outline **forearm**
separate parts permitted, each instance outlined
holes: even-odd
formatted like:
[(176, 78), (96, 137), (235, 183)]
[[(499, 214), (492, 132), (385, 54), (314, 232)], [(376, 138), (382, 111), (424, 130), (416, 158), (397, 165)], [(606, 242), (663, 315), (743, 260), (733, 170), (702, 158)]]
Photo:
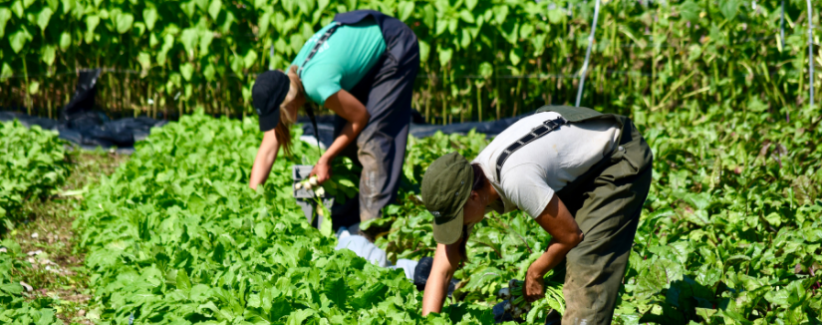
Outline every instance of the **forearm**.
[(460, 260), (458, 245), (448, 245), (438, 244), (432, 265), (431, 271), (427, 280), (424, 292), (422, 311), (423, 317), (432, 312), (438, 313), (441, 312), (450, 282)]
[(451, 280), (452, 274), (448, 274), (447, 276), (441, 276), (437, 277), (431, 276), (426, 283), (423, 299), (422, 313), (424, 317), (431, 312), (440, 313), (445, 299), (449, 284)]
[(277, 157), (277, 153), (279, 149), (279, 144), (276, 142), (271, 142), (274, 140), (266, 140), (264, 139), (257, 153), (252, 169), (249, 182), (249, 187), (256, 190), (257, 186), (265, 183), (270, 173), (272, 165), (273, 165)]
[(344, 126), (339, 135), (334, 140), (327, 150), (323, 154), (320, 158), (321, 162), (330, 164), (336, 156), (346, 148), (350, 144), (351, 144), (362, 131), (364, 129), (365, 123), (357, 122), (347, 122)]
[(528, 271), (533, 272), (540, 277), (543, 277), (548, 271), (552, 269), (564, 259), (567, 254), (574, 246), (562, 243), (554, 239), (551, 239), (545, 252), (531, 264)]

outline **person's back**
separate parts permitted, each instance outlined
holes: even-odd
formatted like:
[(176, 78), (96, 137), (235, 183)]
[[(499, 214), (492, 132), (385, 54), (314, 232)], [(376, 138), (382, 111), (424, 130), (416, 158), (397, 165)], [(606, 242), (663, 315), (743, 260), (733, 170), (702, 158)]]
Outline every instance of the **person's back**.
[(565, 125), (535, 140), (509, 156), (500, 173), (501, 181), (496, 178), (495, 169), (498, 158), (503, 151), (544, 122), (558, 118), (561, 114), (554, 112), (542, 112), (522, 119), (509, 127), (497, 136), (472, 162), (479, 164), (486, 176), (500, 191), (505, 204), (504, 211), (508, 212), (518, 207), (533, 216), (539, 215), (548, 199), (578, 177), (586, 172), (594, 165), (612, 152), (619, 135), (619, 126), (611, 120), (598, 120)]
[(380, 28), (373, 19), (366, 19), (356, 24), (350, 25), (340, 25), (328, 39), (323, 43), (309, 62), (303, 65), (310, 52), (314, 49), (316, 42), (330, 29), (338, 23), (332, 22), (313, 35), (304, 45), (291, 64), (301, 68), (300, 73), (302, 82), (307, 96), (314, 102), (322, 105), (327, 98), (341, 89), (349, 91), (362, 79), (379, 60), (385, 51), (386, 47)]

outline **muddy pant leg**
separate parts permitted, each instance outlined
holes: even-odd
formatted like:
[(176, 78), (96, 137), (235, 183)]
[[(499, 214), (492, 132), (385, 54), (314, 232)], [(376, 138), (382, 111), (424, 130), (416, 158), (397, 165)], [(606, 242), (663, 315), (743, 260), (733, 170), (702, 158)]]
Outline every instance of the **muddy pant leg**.
[(563, 292), (568, 305), (562, 320), (563, 325), (579, 325), (610, 324), (612, 319), (618, 292), (624, 276), (641, 212), (642, 206), (647, 196), (651, 180), (651, 153), (647, 145), (636, 130), (631, 126), (632, 132), (623, 136), (620, 149), (611, 158), (612, 163), (607, 167), (588, 185), (583, 188), (581, 197), (582, 203), (575, 214), (575, 218), (584, 234), (584, 241), (569, 252), (565, 260), (565, 284)]
[(412, 90), (419, 66), (419, 49), (417, 39), (408, 26), (402, 25), (403, 29), (394, 43), (395, 48), (388, 49), (382, 61), (374, 69), (374, 73), (364, 78), (352, 93), (363, 101), (371, 117), (364, 131), (358, 136), (357, 143), (358, 148), (357, 157), (363, 168), (361, 177), (359, 198), (360, 206), (360, 219), (364, 221), (381, 217), (381, 210), (396, 199), (402, 171), (411, 116)]
[(357, 156), (363, 167), (360, 182), (359, 194), (360, 212), (360, 220), (364, 221), (380, 217), (382, 208), (386, 206), (396, 199), (396, 195), (402, 170), (409, 125), (399, 126), (401, 130), (396, 136), (390, 135), (376, 127), (364, 130), (360, 137), (364, 139), (359, 146)]

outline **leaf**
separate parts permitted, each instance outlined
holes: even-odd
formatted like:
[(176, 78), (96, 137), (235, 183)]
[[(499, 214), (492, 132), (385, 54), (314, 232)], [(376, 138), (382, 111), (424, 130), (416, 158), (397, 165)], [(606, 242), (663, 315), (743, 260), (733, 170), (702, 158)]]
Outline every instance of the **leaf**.
[(176, 276), (176, 285), (178, 289), (185, 290), (191, 290), (192, 288), (192, 284), (185, 270), (178, 270)]
[(15, 53), (19, 53), (23, 48), (25, 46), (26, 42), (32, 39), (32, 37), (25, 28), (21, 28), (9, 37), (9, 42), (12, 48)]
[(505, 21), (508, 15), (509, 10), (507, 6), (497, 6), (495, 11), (494, 12), (494, 19), (497, 25), (502, 25)]
[(141, 67), (144, 71), (146, 70), (150, 70), (151, 66), (151, 59), (149, 53), (145, 52), (140, 52), (138, 55), (138, 62), (140, 63)]
[(42, 58), (41, 56), (42, 61), (46, 63), (48, 66), (52, 66), (54, 62), (56, 55), (56, 50), (54, 46), (50, 45), (46, 46), (42, 49)]
[(478, 0), (466, 0), (465, 4), (469, 11), (472, 11), (476, 6), (478, 2)]
[(85, 36), (85, 40), (87, 44), (88, 44), (92, 43), (94, 34), (94, 31), (99, 24), (100, 20), (100, 17), (95, 15), (91, 15), (86, 17), (86, 27), (87, 27)]
[(423, 62), (427, 62), (429, 57), (430, 51), (430, 45), (425, 41), (421, 39), (419, 40), (418, 40), (420, 55), (420, 61)]
[(200, 35), (199, 50), (199, 57), (207, 57), (210, 53), (210, 47), (214, 38), (214, 32), (207, 30), (203, 30)]
[(193, 63), (187, 62), (180, 66), (180, 72), (183, 77), (186, 81), (190, 81), (193, 75), (194, 69)]
[(484, 78), (489, 78), (492, 76), (493, 72), (493, 66), (488, 62), (482, 62), (479, 66), (479, 71), (480, 75)]
[(230, 32), (233, 24), (235, 20), (235, 18), (234, 14), (230, 11), (226, 11), (224, 22), (221, 27), (221, 32), (226, 33)]
[(11, 18), (11, 12), (12, 11), (7, 8), (0, 8), (0, 38), (4, 37), (5, 33), (5, 28), (6, 24)]
[(220, 0), (211, 0), (211, 2), (208, 9), (208, 12), (212, 19), (216, 21), (218, 17), (222, 7), (222, 1)]
[(2, 65), (2, 70), (0, 70), (0, 78), (7, 78), (12, 76), (13, 74), (13, 72), (9, 64), (5, 62), (3, 62)]
[(459, 14), (460, 18), (464, 21), (471, 24), (475, 23), (475, 20), (473, 16), (469, 10), (464, 9), (459, 12)]
[(470, 33), (467, 29), (462, 29), (462, 33), (461, 31), (462, 36), (460, 40), (460, 43), (461, 49), (466, 49), (470, 46), (472, 39)]
[(173, 47), (174, 43), (174, 36), (168, 34), (164, 36), (164, 42), (157, 56), (157, 63), (162, 66), (166, 64), (167, 54), (168, 51)]
[(73, 7), (74, 3), (74, 0), (62, 0), (63, 15), (64, 14), (66, 14), (70, 12)]
[(562, 22), (564, 20), (565, 16), (561, 8), (555, 8), (548, 10), (548, 19), (550, 23), (554, 24), (558, 24)]
[(71, 46), (71, 35), (67, 31), (63, 31), (65, 32), (61, 33), (59, 45), (62, 50), (65, 51)]
[(397, 7), (398, 11), (398, 18), (403, 21), (406, 21), (410, 17), (414, 10), (415, 4), (413, 1), (401, 1), (398, 5)]
[(117, 32), (121, 34), (125, 34), (131, 30), (134, 20), (134, 16), (129, 13), (123, 13), (118, 16), (116, 20), (117, 20), (116, 25)]
[(44, 32), (48, 25), (51, 17), (53, 13), (52, 9), (48, 7), (46, 7), (42, 9), (38, 15), (37, 20), (37, 24), (40, 28), (41, 29), (41, 33), (45, 33)]
[(211, 82), (215, 80), (216, 71), (213, 64), (209, 63), (205, 68), (203, 71), (203, 76), (205, 76), (207, 81)]
[(23, 18), (25, 12), (25, 8), (23, 8), (23, 5), (21, 0), (17, 0), (13, 2), (11, 9), (15, 15), (19, 18)]
[(438, 48), (439, 60), (440, 64), (444, 66), (448, 64), (451, 61), (453, 53), (453, 49), (451, 48), (440, 48), (438, 44)]
[(36, 94), (39, 92), (39, 87), (40, 85), (38, 81), (31, 81), (28, 88), (29, 94), (35, 95)]
[(180, 41), (183, 45), (185, 49), (186, 53), (189, 57), (193, 57), (194, 53), (195, 46), (196, 46), (200, 35), (200, 31), (194, 28), (188, 28), (183, 31), (180, 37)]
[(245, 68), (248, 69), (252, 67), (257, 60), (258, 57), (256, 51), (252, 50), (249, 50), (246, 54), (243, 59)]
[(680, 16), (684, 19), (688, 21), (694, 22), (699, 19), (699, 6), (692, 0), (687, 0), (679, 5)]
[(243, 58), (236, 54), (231, 57), (231, 68), (236, 74), (241, 75), (242, 75), (244, 62)]
[(509, 51), (509, 57), (513, 65), (517, 65), (521, 62), (522, 52), (521, 48), (515, 48)]
[(149, 7), (143, 10), (143, 18), (145, 23), (148, 30), (151, 31), (153, 30), (158, 19), (158, 13), (155, 7)]
[(725, 18), (729, 20), (733, 20), (736, 18), (740, 4), (737, 0), (723, 0), (720, 5), (720, 10)]
[(259, 28), (259, 32), (258, 33), (259, 35), (263, 35), (267, 33), (271, 20), (273, 14), (274, 13), (269, 10), (267, 10), (258, 20), (257, 24)]

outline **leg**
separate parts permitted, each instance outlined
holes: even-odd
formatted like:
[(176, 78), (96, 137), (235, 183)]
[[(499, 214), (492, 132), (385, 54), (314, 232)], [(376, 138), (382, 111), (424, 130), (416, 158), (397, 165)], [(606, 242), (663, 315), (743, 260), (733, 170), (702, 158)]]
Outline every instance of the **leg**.
[(369, 88), (364, 102), (371, 116), (369, 123), (357, 139), (358, 152), (357, 157), (363, 168), (360, 183), (360, 219), (364, 221), (381, 217), (381, 209), (395, 200), (401, 177), (411, 116), (411, 103), (413, 86), (419, 66), (419, 58), (417, 40), (409, 28), (407, 36), (404, 40), (407, 51), (400, 56), (386, 55), (375, 74), (367, 80)]
[[(360, 206), (360, 220), (364, 221), (381, 217), (381, 209), (396, 199), (404, 159), (408, 133), (410, 116), (407, 116), (405, 124), (374, 124), (363, 131), (358, 139), (359, 149), (357, 153), (358, 158), (363, 167), (360, 182), (359, 202)], [(400, 129), (394, 134), (386, 132), (386, 128)]]
[(649, 189), (651, 180), (650, 149), (635, 129), (631, 127), (632, 133), (622, 145), (625, 150), (618, 151), (612, 158), (613, 163), (607, 167), (585, 188), (582, 196), (583, 204), (576, 213), (575, 217), (585, 236), (582, 243), (570, 251), (566, 257), (565, 284), (563, 291), (568, 305), (562, 320), (562, 324), (610, 324), (612, 319), (619, 288), (622, 282), (636, 231), (641, 210)]

